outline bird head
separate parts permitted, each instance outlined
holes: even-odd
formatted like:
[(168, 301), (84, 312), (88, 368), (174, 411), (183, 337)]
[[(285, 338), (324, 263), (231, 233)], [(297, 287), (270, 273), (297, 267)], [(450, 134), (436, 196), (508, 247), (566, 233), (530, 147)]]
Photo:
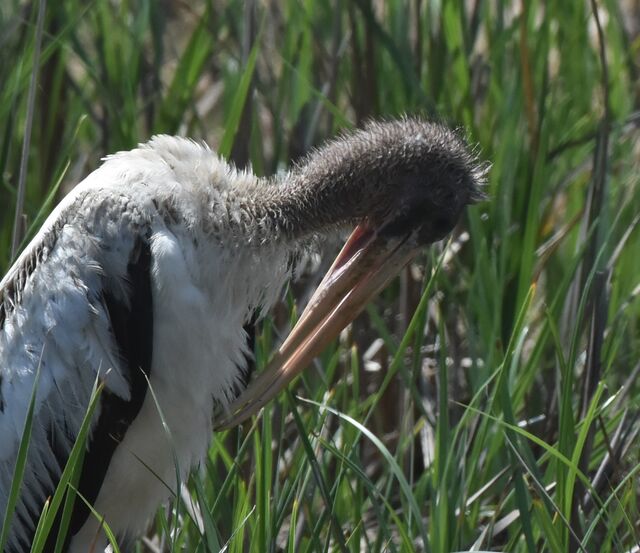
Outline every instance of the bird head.
[(292, 330), (267, 367), (229, 407), (226, 416), (216, 422), (218, 429), (231, 428), (256, 412), (300, 372), (366, 305), (401, 269), (427, 245), (442, 239), (453, 229), (466, 206), (483, 198), (482, 187), (486, 170), (459, 135), (442, 125), (411, 118), (396, 121), (372, 122), (363, 129), (344, 135), (315, 151), (296, 167), (291, 175), (290, 186), (308, 196), (295, 201), (312, 207), (315, 223), (322, 229), (328, 226), (350, 224), (354, 229)]

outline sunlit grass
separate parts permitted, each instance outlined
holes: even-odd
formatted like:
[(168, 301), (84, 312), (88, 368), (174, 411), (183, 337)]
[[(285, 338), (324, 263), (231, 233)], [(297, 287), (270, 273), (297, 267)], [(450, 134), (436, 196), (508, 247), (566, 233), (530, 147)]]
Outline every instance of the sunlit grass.
[[(39, 68), (34, 66), (38, 3), (9, 0), (0, 4), (0, 270), (8, 269), (23, 142), (29, 139), (21, 238), (32, 236), (58, 197), (97, 166), (102, 155), (134, 145), (161, 131), (202, 138), (241, 166), (248, 159), (258, 174), (273, 174), (343, 127), (358, 125), (370, 117), (419, 113), (459, 126), (490, 165), (487, 202), (470, 208), (450, 242), (438, 245), (413, 265), (258, 419), (240, 429), (214, 435), (208, 458), (189, 480), (179, 508), (161, 509), (139, 551), (396, 551), (504, 550), (512, 552), (627, 551), (640, 541), (637, 476), (640, 351), (640, 283), (638, 83), (638, 38), (625, 23), (632, 15), (618, 2), (457, 2), (288, 0), (270, 3), (204, 1), (198, 4), (67, 0), (47, 3)], [(257, 368), (263, 367), (315, 281), (307, 274), (293, 284), (279, 308), (260, 324), (256, 348)], [(598, 6), (605, 45), (601, 53), (592, 3)], [(37, 69), (34, 110), (27, 108), (30, 84)]]

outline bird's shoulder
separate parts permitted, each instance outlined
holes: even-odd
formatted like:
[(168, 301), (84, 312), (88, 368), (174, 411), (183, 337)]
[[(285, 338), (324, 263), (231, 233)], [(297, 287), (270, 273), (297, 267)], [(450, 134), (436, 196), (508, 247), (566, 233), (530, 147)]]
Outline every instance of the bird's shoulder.
[(0, 283), (0, 439), (13, 435), (12, 443), (21, 434), (24, 411), (33, 388), (37, 370), (40, 368), (37, 405), (46, 403), (51, 392), (68, 386), (90, 391), (101, 361), (108, 359), (113, 361), (108, 383), (114, 392), (125, 397), (129, 394), (126, 379), (119, 369), (108, 311), (104, 303), (107, 296), (127, 307), (129, 299), (128, 271), (149, 235), (149, 217), (128, 196), (103, 187), (82, 185), (65, 198), (53, 212), (37, 235), (25, 249)]

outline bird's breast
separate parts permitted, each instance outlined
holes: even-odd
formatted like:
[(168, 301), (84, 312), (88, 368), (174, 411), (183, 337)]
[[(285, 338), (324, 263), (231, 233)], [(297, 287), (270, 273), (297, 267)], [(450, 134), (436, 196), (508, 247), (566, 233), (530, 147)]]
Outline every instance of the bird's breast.
[[(215, 403), (227, 404), (242, 381), (246, 362), (246, 335), (242, 327), (255, 307), (269, 305), (277, 298), (288, 273), (286, 250), (263, 252), (220, 246), (203, 251), (205, 240), (194, 240), (171, 229), (164, 227), (154, 229), (151, 236), (151, 264), (153, 307), (153, 352), (149, 379), (151, 393), (147, 392), (142, 408), (128, 429), (120, 446), (116, 449), (95, 504), (96, 508), (112, 526), (133, 533), (140, 531), (159, 503), (168, 498), (167, 485), (176, 492), (176, 461), (182, 479), (205, 456), (212, 433), (212, 416)], [(96, 532), (90, 520), (74, 540), (81, 544)], [(127, 518), (123, 515), (122, 505), (128, 505)]]

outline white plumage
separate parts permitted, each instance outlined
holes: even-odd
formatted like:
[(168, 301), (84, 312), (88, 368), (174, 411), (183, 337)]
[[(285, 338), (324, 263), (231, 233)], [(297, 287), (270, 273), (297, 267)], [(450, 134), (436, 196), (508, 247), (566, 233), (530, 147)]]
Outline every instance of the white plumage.
[[(106, 381), (105, 389), (126, 401), (130, 400), (129, 378), (110, 328), (110, 315), (102, 300), (106, 288), (125, 307), (131, 304), (127, 265), (136, 247), (148, 242), (151, 258), (151, 287), (153, 299), (153, 345), (150, 381), (171, 431), (183, 476), (204, 454), (211, 431), (213, 404), (230, 400), (245, 365), (246, 337), (243, 328), (255, 307), (272, 303), (287, 276), (288, 247), (282, 244), (256, 249), (241, 247), (229, 232), (225, 243), (210, 240), (201, 221), (221, 228), (226, 224), (205, 211), (209, 206), (235, 206), (224, 197), (233, 188), (234, 197), (242, 197), (238, 187), (254, 187), (255, 177), (235, 171), (205, 147), (184, 139), (160, 136), (137, 150), (113, 155), (66, 197), (0, 284), (4, 291), (11, 282), (23, 282), (19, 301), (4, 292), (6, 316), (0, 338), (1, 379), (0, 394), (4, 406), (0, 422), (0, 513), (4, 513), (14, 464), (37, 368), (41, 367), (31, 450), (32, 460), (25, 475), (23, 500), (18, 509), (9, 548), (18, 551), (27, 544), (39, 513), (63, 467), (56, 460), (65, 456), (51, 450), (47, 433), (54, 431), (58, 447), (68, 454), (83, 417), (97, 373)], [(146, 394), (140, 411), (114, 455), (94, 506), (119, 534), (137, 535), (161, 501), (169, 495), (162, 481), (175, 484), (174, 459), (151, 394)], [(92, 516), (71, 543), (71, 550), (85, 553), (97, 534), (98, 521)], [(241, 220), (242, 213), (227, 213), (231, 219)]]

